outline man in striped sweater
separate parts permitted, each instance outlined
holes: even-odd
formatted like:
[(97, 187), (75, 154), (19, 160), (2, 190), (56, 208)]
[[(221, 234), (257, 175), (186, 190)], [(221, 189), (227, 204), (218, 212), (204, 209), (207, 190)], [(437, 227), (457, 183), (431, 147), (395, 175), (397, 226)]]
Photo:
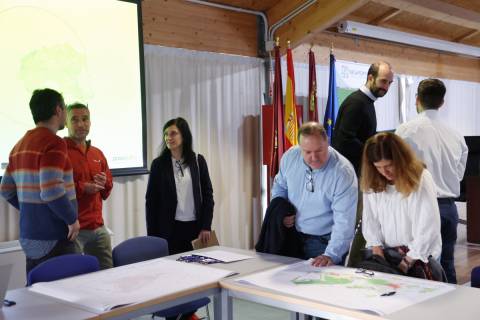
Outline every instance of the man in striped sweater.
[(26, 256), (26, 269), (27, 273), (38, 264), (54, 256), (75, 252), (75, 246), (73, 242), (78, 234), (80, 226), (77, 217), (77, 208), (71, 163), (68, 158), (67, 149), (64, 140), (56, 135), (57, 131), (64, 128), (66, 119), (66, 113), (64, 101), (61, 94), (51, 89), (34, 90), (30, 103), (30, 107), (36, 127), (28, 131), (17, 143), (12, 150), (9, 157), (9, 163), (0, 184), (0, 194), (12, 205), (20, 211), (20, 237), (19, 241)]

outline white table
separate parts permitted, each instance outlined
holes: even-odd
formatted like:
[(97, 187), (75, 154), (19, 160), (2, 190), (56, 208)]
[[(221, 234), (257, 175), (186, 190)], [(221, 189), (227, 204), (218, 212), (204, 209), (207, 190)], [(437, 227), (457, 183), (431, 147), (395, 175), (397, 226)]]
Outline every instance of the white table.
[[(81, 319), (128, 319), (147, 314), (206, 296), (214, 296), (214, 316), (216, 320), (223, 320), (222, 307), (226, 305), (223, 300), (224, 296), (221, 291), (219, 282), (214, 282), (188, 290), (176, 292), (167, 296), (160, 296), (154, 299), (100, 313), (82, 310), (80, 306), (74, 305), (32, 292), (25, 288), (9, 291), (6, 298), (17, 302), (16, 306), (5, 308), (0, 313), (0, 320), (21, 319), (43, 319), (47, 320), (64, 319), (74, 320)], [(254, 258), (227, 264), (212, 264), (211, 267), (230, 270), (241, 275), (246, 275), (252, 272), (256, 272), (298, 261), (297, 259), (266, 254), (261, 254), (251, 251), (218, 246), (194, 251), (196, 253), (217, 249), (229, 251), (252, 256)], [(166, 259), (177, 259), (180, 255), (166, 257)], [(185, 255), (190, 253), (182, 253)]]
[(235, 279), (225, 279), (219, 282), (222, 288), (223, 320), (230, 320), (233, 318), (232, 311), (233, 298), (237, 298), (294, 312), (312, 315), (327, 319), (350, 319), (373, 320), (381, 319), (398, 320), (423, 320), (427, 319), (444, 320), (476, 320), (480, 319), (480, 289), (473, 288), (462, 286), (456, 286), (457, 289), (444, 294), (384, 316), (380, 316), (356, 310), (348, 309), (304, 298), (299, 296), (248, 284), (236, 282)]

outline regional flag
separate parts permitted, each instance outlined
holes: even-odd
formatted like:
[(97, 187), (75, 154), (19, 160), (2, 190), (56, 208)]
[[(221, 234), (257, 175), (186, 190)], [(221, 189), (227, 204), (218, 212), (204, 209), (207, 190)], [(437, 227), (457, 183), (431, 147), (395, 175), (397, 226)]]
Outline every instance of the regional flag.
[(309, 104), (308, 111), (308, 120), (318, 122), (317, 94), (316, 70), (316, 68), (314, 52), (311, 49), (309, 52), (309, 87), (308, 106)]
[(329, 79), (328, 98), (325, 112), (324, 121), (324, 126), (326, 130), (330, 144), (332, 139), (335, 123), (335, 116), (338, 109), (338, 102), (336, 82), (335, 65), (335, 57), (331, 52), (330, 57)]
[(288, 150), (290, 147), (298, 144), (297, 138), (298, 132), (298, 122), (296, 110), (295, 83), (293, 63), (292, 53), (290, 47), (287, 50), (287, 74), (288, 74), (286, 86), (285, 118), (285, 150)]
[(270, 166), (270, 177), (273, 179), (279, 170), (280, 160), (285, 150), (284, 142), (283, 107), (283, 101), (282, 78), (281, 74), (280, 51), (278, 44), (274, 48), (275, 54), (274, 74), (273, 95), (273, 113), (272, 140), (273, 138)]

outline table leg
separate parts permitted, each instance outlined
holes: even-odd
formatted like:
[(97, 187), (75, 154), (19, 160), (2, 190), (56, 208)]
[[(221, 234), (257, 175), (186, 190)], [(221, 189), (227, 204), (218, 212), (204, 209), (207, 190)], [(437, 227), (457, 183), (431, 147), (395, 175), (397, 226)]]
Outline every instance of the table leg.
[(214, 320), (232, 320), (233, 318), (233, 299), (228, 294), (228, 290), (222, 289), (220, 293), (220, 294), (214, 296)]

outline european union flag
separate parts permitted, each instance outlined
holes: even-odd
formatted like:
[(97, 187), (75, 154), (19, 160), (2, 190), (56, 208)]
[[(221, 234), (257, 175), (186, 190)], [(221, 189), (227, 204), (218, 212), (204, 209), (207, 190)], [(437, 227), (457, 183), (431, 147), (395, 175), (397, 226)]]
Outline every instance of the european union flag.
[(336, 81), (335, 64), (335, 57), (331, 52), (330, 57), (329, 80), (328, 98), (324, 118), (324, 126), (326, 130), (328, 137), (330, 144), (332, 139), (335, 122), (336, 111), (338, 110), (338, 102)]

